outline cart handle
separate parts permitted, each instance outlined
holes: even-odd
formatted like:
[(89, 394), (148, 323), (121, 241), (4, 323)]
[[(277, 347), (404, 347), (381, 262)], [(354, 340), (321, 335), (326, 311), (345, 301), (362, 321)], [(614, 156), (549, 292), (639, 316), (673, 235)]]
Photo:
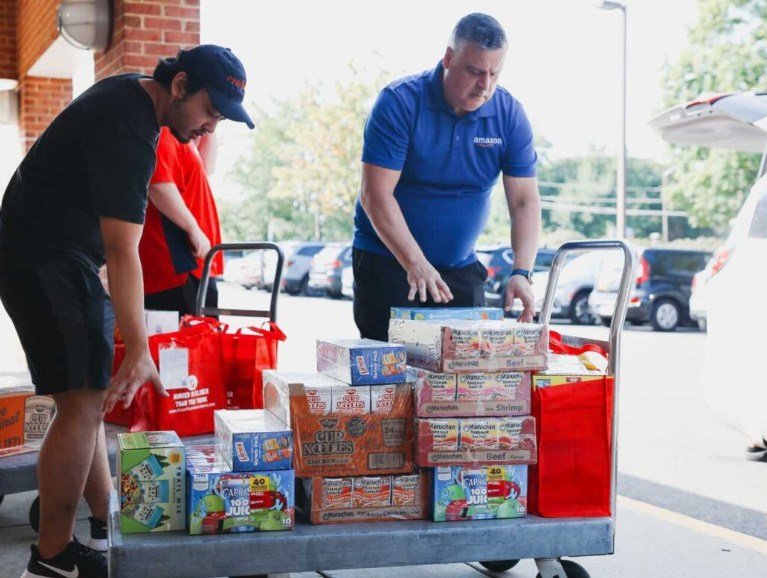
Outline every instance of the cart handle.
[[(206, 256), (196, 302), (196, 316), (211, 315), (219, 315), (253, 317), (267, 317), (271, 322), (276, 322), (277, 304), (284, 261), (284, 253), (276, 244), (269, 242), (243, 242), (239, 243), (224, 243), (213, 246)], [(210, 266), (216, 253), (228, 250), (272, 250), (276, 252), (278, 257), (271, 293), (270, 306), (269, 310), (258, 310), (224, 309), (204, 306), (208, 288), (208, 283), (210, 276)]]
[(626, 240), (615, 240), (595, 240), (573, 241), (565, 243), (557, 251), (550, 270), (546, 293), (539, 318), (541, 324), (549, 324), (557, 283), (567, 255), (572, 252), (580, 251), (622, 249), (624, 256), (624, 264), (616, 302), (616, 307), (609, 330), (608, 375), (617, 376), (619, 368), (620, 348), (620, 338), (626, 315), (628, 306), (629, 293), (633, 285), (637, 263), (636, 249)]

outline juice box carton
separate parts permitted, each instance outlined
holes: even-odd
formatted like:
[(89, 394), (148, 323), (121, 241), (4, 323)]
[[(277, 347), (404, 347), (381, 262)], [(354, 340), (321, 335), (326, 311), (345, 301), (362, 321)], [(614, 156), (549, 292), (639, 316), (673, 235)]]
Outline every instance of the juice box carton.
[(120, 501), (120, 525), (122, 533), (135, 533), (180, 530), (186, 528), (186, 502), (185, 449), (177, 434), (171, 431), (156, 431), (118, 434), (117, 470), (119, 474), (118, 481), (118, 493)]
[(313, 524), (329, 524), (424, 519), (428, 514), (430, 485), (427, 471), (414, 474), (336, 478), (305, 478), (298, 502), (301, 510)]
[(447, 465), (434, 468), (432, 476), (432, 499), (431, 512), (433, 521), (458, 521), (525, 517), (527, 510), (527, 465), (489, 465), (468, 467)]
[(368, 385), (401, 383), (406, 380), (406, 357), (404, 348), (399, 345), (367, 339), (357, 340), (339, 340), (317, 341), (317, 370), (349, 385)]
[[(535, 430), (535, 419), (531, 416), (487, 418), (455, 418), (451, 419), (415, 418), (416, 464), (421, 467), (434, 467), (442, 465), (462, 465), (466, 466), (499, 464), (503, 465), (534, 464), (537, 460), (537, 450)], [(458, 434), (457, 445), (453, 440), (455, 428)]]
[(580, 356), (572, 355), (567, 355), (551, 354), (548, 369), (534, 372), (532, 376), (532, 383), (534, 388), (540, 388), (589, 381), (602, 380), (605, 376), (605, 372), (597, 369), (590, 369), (584, 362)]
[(415, 384), (416, 416), (421, 417), (435, 417), (510, 416), (527, 415), (531, 413), (531, 378), (529, 372), (466, 373), (462, 374), (439, 373), (417, 368), (410, 368), (409, 372)]
[(213, 463), (188, 462), (188, 493), (187, 500), (189, 533), (193, 535), (208, 534), (290, 530), (294, 527), (295, 512), (294, 503), (295, 479), (293, 470), (258, 470), (247, 472), (234, 472), (220, 461)]
[(398, 319), (421, 320), (490, 320), (499, 320), (504, 318), (504, 312), (502, 308), (480, 307), (435, 307), (431, 308), (419, 307), (412, 308), (408, 307), (392, 307), (390, 311), (392, 318)]
[(417, 321), (401, 319), (389, 319), (389, 338), (391, 342), (402, 344), (406, 350), (408, 361), (412, 366), (436, 372), (451, 373), (466, 373), (537, 370), (546, 368), (548, 361), (548, 330), (546, 326), (534, 324), (525, 324), (504, 320), (472, 321), (457, 320), (429, 321)]
[(290, 427), (266, 410), (218, 410), (214, 412), (215, 446), (216, 452), (227, 465), (234, 471), (273, 470), (283, 470), (292, 468), (293, 446), (293, 436)]
[[(264, 399), (267, 410), (288, 419), (294, 436), (294, 468), (298, 477), (343, 477), (409, 473), (413, 471), (412, 387), (410, 383), (396, 384), (393, 399), (376, 398), (376, 408), (368, 402), (367, 413), (349, 413), (346, 407), (335, 407), (333, 392), (340, 391), (345, 398), (351, 386), (326, 376), (319, 378), (313, 374), (285, 374), (267, 369), (264, 373)], [(310, 392), (314, 390), (331, 391), (331, 412), (319, 414), (312, 406)], [(376, 389), (383, 386), (369, 386)]]

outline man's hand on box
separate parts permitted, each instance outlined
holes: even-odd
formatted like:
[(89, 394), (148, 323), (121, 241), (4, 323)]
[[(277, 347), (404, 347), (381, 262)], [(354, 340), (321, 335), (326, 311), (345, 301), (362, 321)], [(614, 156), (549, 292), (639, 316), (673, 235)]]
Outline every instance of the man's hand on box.
[(410, 290), (408, 296), (408, 300), (413, 301), (417, 294), (421, 302), (426, 302), (429, 294), (435, 303), (447, 303), (453, 299), (452, 293), (438, 272), (425, 258), (407, 268), (407, 279), (410, 286)]
[(535, 299), (531, 283), (522, 275), (514, 275), (510, 277), (506, 287), (505, 302), (505, 310), (510, 311), (514, 302), (514, 299), (518, 299), (522, 302), (523, 310), (519, 316), (517, 321), (528, 323), (533, 322)]

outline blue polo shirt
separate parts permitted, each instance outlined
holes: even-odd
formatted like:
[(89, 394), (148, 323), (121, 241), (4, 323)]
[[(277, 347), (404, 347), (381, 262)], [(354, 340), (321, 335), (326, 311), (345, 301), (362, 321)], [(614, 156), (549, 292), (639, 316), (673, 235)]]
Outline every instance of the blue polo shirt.
[[(503, 88), (497, 87), (493, 97), (477, 110), (458, 116), (447, 106), (442, 89), (443, 68), (441, 62), (435, 69), (396, 81), (381, 92), (366, 123), (362, 158), (363, 162), (398, 171), (401, 175), (394, 193), (411, 233), (431, 264), (443, 267), (463, 267), (476, 261), (474, 246), (488, 219), (491, 206), (491, 191), (501, 174), (516, 177), (535, 177), (537, 160), (531, 126), (520, 103)], [(354, 247), (385, 255), (392, 255), (378, 237), (358, 199), (355, 210)]]

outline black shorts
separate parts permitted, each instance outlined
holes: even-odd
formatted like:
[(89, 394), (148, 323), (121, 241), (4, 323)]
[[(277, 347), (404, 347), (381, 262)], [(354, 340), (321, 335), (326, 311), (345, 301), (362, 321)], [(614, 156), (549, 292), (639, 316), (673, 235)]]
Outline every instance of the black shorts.
[(436, 304), (429, 295), (426, 302), (422, 303), (417, 295), (414, 301), (408, 301), (409, 286), (406, 272), (394, 258), (354, 248), (353, 253), (354, 297), (354, 319), (362, 337), (384, 341), (388, 341), (388, 327), (391, 307), (476, 307), (485, 305), (484, 283), (487, 278), (487, 270), (479, 261), (460, 268), (436, 268), (450, 289), (454, 297), (452, 301), (446, 304)]
[(20, 258), (0, 253), (0, 299), (15, 327), (22, 345), (37, 394), (54, 394), (83, 388), (103, 390), (107, 388), (111, 375), (114, 346), (114, 315), (111, 302), (104, 290), (98, 275), (85, 264), (73, 259), (63, 257), (36, 263), (23, 263)]
[[(200, 284), (200, 280), (190, 274), (186, 283), (180, 286), (163, 291), (144, 295), (144, 305), (146, 310), (178, 311), (180, 315), (194, 315), (196, 311), (196, 302)], [(217, 279), (210, 277), (205, 302), (206, 307), (218, 308), (218, 298)]]

